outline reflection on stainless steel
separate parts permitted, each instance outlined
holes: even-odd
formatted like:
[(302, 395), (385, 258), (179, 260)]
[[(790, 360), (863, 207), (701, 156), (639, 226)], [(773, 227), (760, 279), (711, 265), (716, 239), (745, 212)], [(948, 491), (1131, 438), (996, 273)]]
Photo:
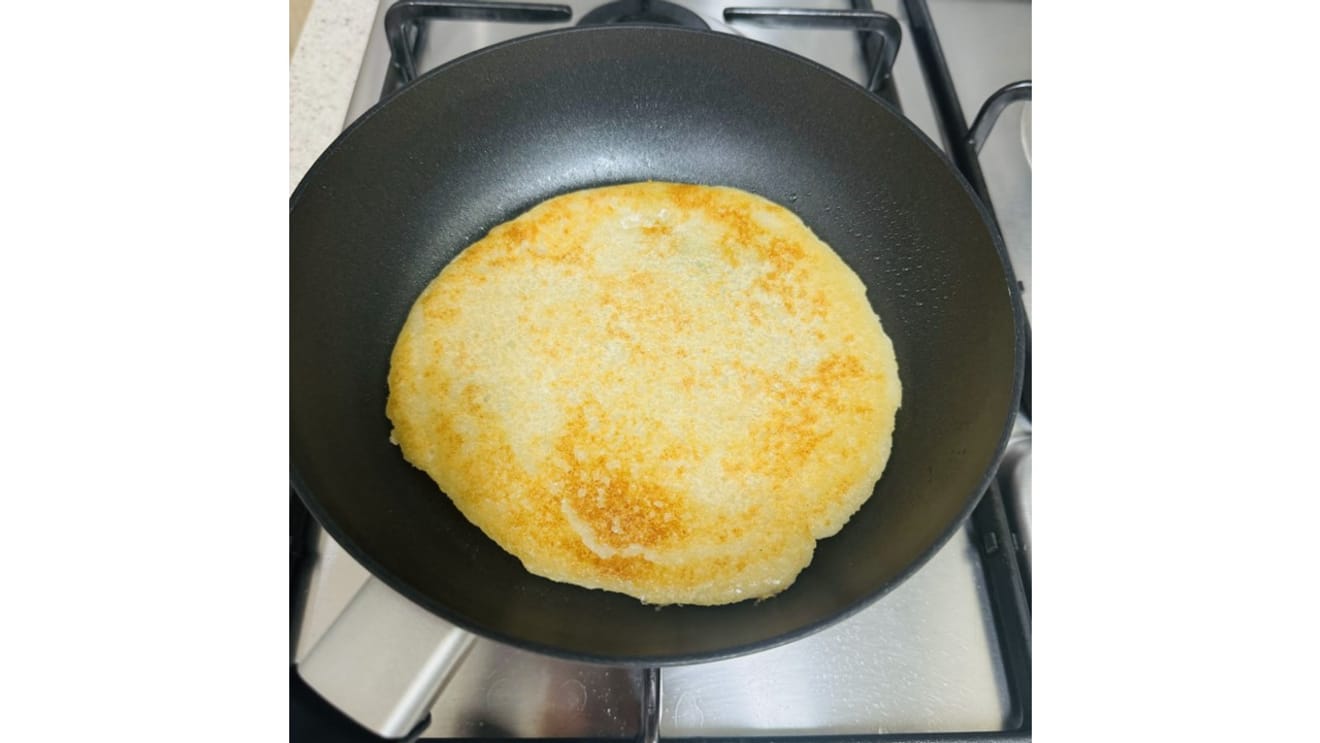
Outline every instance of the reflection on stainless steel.
[(922, 569), (872, 607), (827, 630), (775, 649), (721, 662), (665, 669), (663, 737), (734, 735), (847, 734), (887, 732), (976, 731), (1003, 729), (1009, 708), (1004, 676), (996, 655), (990, 651), (997, 641), (993, 623), (978, 604), (987, 600), (978, 556), (966, 530), (962, 530)]
[(1031, 154), (1032, 150), (1031, 141), (1031, 107), (1029, 102), (1024, 105), (1021, 124), (1021, 133), (1024, 151), (1028, 166), (1031, 166)]
[(402, 738), (422, 721), (452, 674), (472, 647), (474, 636), (434, 616), (375, 579), (367, 580), (297, 666), (299, 674), (317, 693), (360, 724), (386, 738)]
[[(922, 568), (888, 596), (843, 622), (789, 645), (732, 660), (664, 669), (659, 730), (663, 736), (688, 736), (1001, 730), (1009, 714), (1009, 698), (980, 560), (965, 528)], [(639, 737), (642, 733), (643, 671), (558, 660), (478, 638), (436, 701), (425, 737)], [(1006, 83), (1031, 77), (1030, 3), (1009, 0), (928, 0), (957, 89), (970, 120), (984, 99)], [(987, 139), (980, 157), (991, 196), (1030, 314), (1030, 168), (1023, 154), (1023, 106), (1014, 105)], [(296, 657), (302, 660), (365, 581), (368, 573), (327, 536), (320, 535)], [(575, 23), (601, 0), (570, 0), (572, 22), (544, 25), (459, 21), (434, 24), (416, 58), (421, 72), (496, 42)], [(796, 52), (865, 85), (867, 72), (854, 31), (759, 27), (739, 23), (737, 33)], [(902, 44), (892, 76), (905, 115), (936, 142), (941, 140), (920, 68), (911, 44)], [(351, 122), (377, 102), (390, 60), (382, 20), (391, 0), (382, 0), (345, 123)], [(1030, 550), (1030, 422), (1021, 420), (1013, 435), (999, 481), (1029, 523), (1018, 530)], [(721, 17), (724, 7), (848, 9), (849, 0), (677, 0), (720, 31), (731, 30)], [(894, 15), (911, 34), (897, 0), (874, 0), (874, 8)]]
[(1029, 565), (1031, 552), (1031, 421), (1019, 412), (1005, 454), (999, 469), (998, 479), (1000, 486), (1011, 506), (1015, 522), (1013, 526)]
[(644, 668), (643, 675), (640, 743), (656, 743), (660, 738), (662, 710), (662, 686), (661, 669), (657, 667)]
[(572, 738), (591, 737), (634, 738), (640, 734), (642, 671), (558, 660), (481, 639), (456, 673), (432, 710), (432, 721), (422, 737), (553, 737)]

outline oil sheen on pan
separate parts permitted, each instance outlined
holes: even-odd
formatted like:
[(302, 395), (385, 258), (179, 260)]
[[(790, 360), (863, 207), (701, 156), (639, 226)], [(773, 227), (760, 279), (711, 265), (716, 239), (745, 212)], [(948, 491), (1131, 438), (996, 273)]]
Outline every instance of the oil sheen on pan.
[(871, 494), (887, 463), (901, 390), (895, 353), (857, 275), (789, 209), (734, 188), (648, 182), (577, 191), (550, 199), (492, 230), (449, 263), (414, 302), (390, 358), (388, 415), (404, 458), (429, 475), (467, 518), (537, 576), (627, 594), (647, 603), (715, 605), (771, 596), (787, 588), (810, 562), (817, 542), (838, 532)]

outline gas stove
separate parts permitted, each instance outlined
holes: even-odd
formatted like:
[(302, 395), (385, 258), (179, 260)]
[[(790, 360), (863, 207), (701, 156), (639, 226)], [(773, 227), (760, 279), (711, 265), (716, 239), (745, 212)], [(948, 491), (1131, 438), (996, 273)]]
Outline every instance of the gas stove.
[[(728, 660), (664, 669), (662, 673), (565, 661), (478, 639), (436, 701), (420, 739), (483, 738), (812, 738), (847, 735), (849, 740), (1025, 740), (1030, 738), (1030, 382), (999, 476), (968, 523), (930, 561), (890, 594), (847, 620), (788, 645)], [(702, 27), (770, 43), (827, 66), (890, 101), (944, 149), (990, 208), (1000, 227), (1030, 316), (1030, 83), (1031, 4), (1004, 0), (813, 0), (808, 2), (655, 0), (578, 0), (556, 5), (433, 0), (381, 0), (350, 105), (346, 125), (415, 76), (467, 53), (533, 32), (590, 23), (646, 22)], [(293, 660), (306, 654), (368, 579), (368, 572), (309, 520), (294, 497)]]

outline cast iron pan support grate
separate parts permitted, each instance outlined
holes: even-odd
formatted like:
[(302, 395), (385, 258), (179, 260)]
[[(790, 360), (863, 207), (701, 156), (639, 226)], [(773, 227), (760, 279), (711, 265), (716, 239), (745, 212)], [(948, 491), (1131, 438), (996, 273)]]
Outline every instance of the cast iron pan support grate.
[(745, 22), (768, 26), (820, 29), (853, 29), (859, 32), (862, 38), (864, 58), (868, 66), (868, 90), (879, 95), (897, 106), (898, 102), (892, 83), (893, 65), (902, 41), (901, 26), (894, 17), (886, 13), (869, 9), (835, 10), (817, 10), (786, 8), (756, 8), (734, 7), (723, 10), (727, 22)]
[[(1025, 739), (1031, 739), (1031, 639), (1030, 590), (1024, 577), (1025, 555), (1008, 515), (1008, 508), (998, 486), (993, 483), (975, 510), (971, 519), (977, 535), (1011, 699), (1009, 727)], [(977, 154), (1001, 113), (1011, 102), (1031, 99), (1031, 81), (1015, 82), (1000, 89), (983, 104), (972, 128), (967, 125), (926, 0), (903, 0), (913, 43), (930, 92), (946, 150), (999, 227)], [(1026, 334), (1025, 374), (1020, 408), (1029, 421), (1031, 415), (1030, 378), (1030, 326), (1024, 319), (1022, 326)]]
[(518, 23), (553, 23), (571, 20), (573, 11), (568, 6), (535, 3), (491, 2), (480, 0), (397, 0), (386, 13), (384, 23), (391, 54), (391, 66), (382, 91), (382, 100), (417, 77), (415, 53), (421, 48), (427, 27), (418, 21), (427, 20), (464, 20)]

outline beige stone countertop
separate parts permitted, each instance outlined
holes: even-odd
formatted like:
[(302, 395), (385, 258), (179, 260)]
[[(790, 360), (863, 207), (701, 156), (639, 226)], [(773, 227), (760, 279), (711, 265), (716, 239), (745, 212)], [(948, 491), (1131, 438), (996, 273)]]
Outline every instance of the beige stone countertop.
[(290, 193), (315, 160), (342, 130), (349, 103), (377, 8), (377, 0), (314, 0), (303, 26), (291, 59), (289, 74), (290, 136), (289, 141)]

